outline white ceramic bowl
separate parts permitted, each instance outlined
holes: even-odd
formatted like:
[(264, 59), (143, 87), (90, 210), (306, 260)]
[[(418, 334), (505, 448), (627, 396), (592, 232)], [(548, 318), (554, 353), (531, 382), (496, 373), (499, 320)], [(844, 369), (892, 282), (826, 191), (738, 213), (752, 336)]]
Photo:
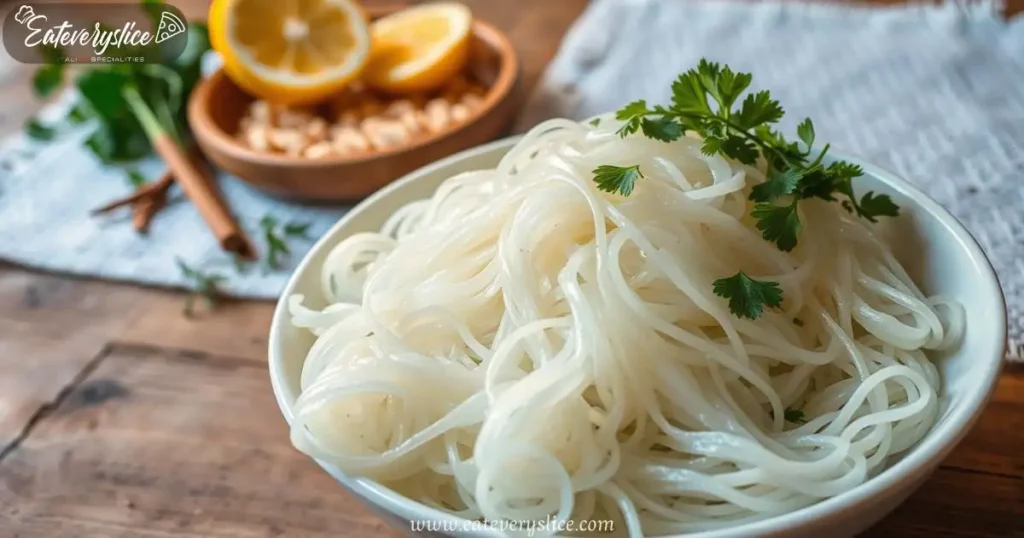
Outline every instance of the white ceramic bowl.
[[(960, 301), (966, 309), (967, 328), (963, 344), (954, 352), (934, 358), (942, 374), (941, 413), (933, 428), (917, 446), (864, 484), (852, 490), (790, 514), (727, 529), (686, 535), (690, 537), (713, 538), (765, 536), (783, 537), (845, 537), (859, 533), (885, 516), (923, 483), (976, 422), (994, 388), (1002, 363), (1006, 333), (1005, 304), (993, 270), (975, 240), (947, 211), (907, 182), (870, 164), (861, 163), (867, 174), (857, 182), (860, 189), (889, 193), (901, 208), (901, 215), (884, 230), (897, 257), (926, 293), (948, 295)], [(304, 293), (310, 307), (324, 307), (320, 291), (320, 268), (329, 250), (344, 238), (358, 232), (377, 231), (390, 214), (405, 203), (430, 196), (443, 180), (458, 172), (495, 166), (503, 154), (516, 142), (513, 137), (462, 152), (417, 170), (379, 191), (342, 218), (309, 252), (285, 287), (274, 313), (269, 340), (269, 368), (276, 399), (287, 422), (293, 419), (292, 407), (299, 392), (300, 369), (314, 338), (306, 331), (291, 327), (286, 298), (295, 293)], [(410, 520), (461, 521), (454, 517), (405, 498), (373, 481), (346, 476), (331, 464), (317, 463), (382, 517), (410, 534)], [(496, 532), (448, 532), (434, 536), (501, 536)]]

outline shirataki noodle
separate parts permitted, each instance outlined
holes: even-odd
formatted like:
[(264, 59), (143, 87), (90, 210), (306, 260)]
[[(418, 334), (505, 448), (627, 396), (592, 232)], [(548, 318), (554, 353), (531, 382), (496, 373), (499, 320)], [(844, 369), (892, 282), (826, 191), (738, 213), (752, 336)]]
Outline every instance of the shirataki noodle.
[[(606, 116), (598, 126), (555, 119), (535, 127), (492, 169), (459, 174), (445, 181), (431, 198), (410, 203), (392, 215), (380, 232), (349, 236), (332, 250), (322, 269), (325, 310), (304, 308), (302, 295), (290, 298), (293, 323), (318, 335), (304, 362), (292, 431), (294, 445), (351, 475), (375, 479), (413, 500), (471, 519), (522, 521), (614, 518), (618, 532), (634, 537), (666, 535), (725, 527), (786, 513), (854, 488), (925, 436), (938, 413), (939, 374), (923, 351), (956, 345), (965, 327), (960, 304), (922, 293), (870, 227), (835, 203), (809, 199), (799, 205), (803, 227), (797, 248), (785, 253), (762, 238), (750, 217), (749, 189), (764, 180), (763, 170), (700, 153), (700, 140), (688, 136), (671, 143), (616, 135), (617, 121)], [(786, 301), (755, 320), (737, 318), (712, 290), (712, 281), (738, 272), (780, 283)], [(639, 165), (643, 174), (629, 198), (597, 190), (591, 170), (602, 164)]]

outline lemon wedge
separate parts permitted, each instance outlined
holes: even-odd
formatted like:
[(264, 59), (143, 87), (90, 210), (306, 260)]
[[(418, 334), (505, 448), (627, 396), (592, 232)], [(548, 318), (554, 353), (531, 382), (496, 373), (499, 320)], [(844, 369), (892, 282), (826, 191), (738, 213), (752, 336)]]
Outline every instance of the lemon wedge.
[(385, 92), (404, 94), (433, 90), (439, 87), (464, 68), (468, 57), (472, 17), (470, 10), (462, 4), (445, 2), (416, 6), (389, 15), (373, 22), (370, 30), (373, 43), (370, 59), (363, 77), (367, 84)]
[(256, 97), (283, 104), (308, 104), (322, 100), (337, 92), (360, 74), (369, 56), (371, 39), (367, 19), (362, 9), (352, 0), (214, 0), (210, 7), (209, 28), (212, 46), (221, 54), (225, 71), (233, 81)]

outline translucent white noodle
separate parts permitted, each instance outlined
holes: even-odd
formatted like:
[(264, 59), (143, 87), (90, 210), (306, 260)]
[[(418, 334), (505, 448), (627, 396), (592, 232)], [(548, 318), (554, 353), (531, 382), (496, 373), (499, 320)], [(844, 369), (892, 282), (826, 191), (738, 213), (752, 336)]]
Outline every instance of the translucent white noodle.
[[(954, 300), (924, 295), (866, 223), (846, 213), (839, 204), (810, 199), (801, 203), (803, 227), (798, 248), (785, 253), (763, 240), (749, 216), (749, 188), (764, 179), (764, 171), (700, 153), (700, 141), (688, 137), (668, 144), (639, 137), (617, 138), (615, 121), (605, 117), (599, 128), (559, 119), (537, 126), (494, 169), (461, 174), (446, 181), (430, 199), (413, 202), (394, 213), (380, 232), (352, 235), (332, 250), (323, 267), (324, 311), (309, 310), (298, 295), (289, 302), (294, 324), (318, 335), (304, 362), (292, 436), (298, 448), (347, 472), (379, 480), (408, 497), (470, 519), (559, 521), (612, 518), (619, 536), (656, 536), (720, 528), (786, 513), (858, 486), (925, 435), (938, 414), (939, 374), (922, 350), (956, 346), (964, 330), (964, 311)], [(786, 303), (753, 321), (735, 317), (712, 291), (712, 281), (738, 272), (781, 283)], [(596, 190), (591, 171), (602, 164), (639, 165), (644, 175), (628, 198)]]

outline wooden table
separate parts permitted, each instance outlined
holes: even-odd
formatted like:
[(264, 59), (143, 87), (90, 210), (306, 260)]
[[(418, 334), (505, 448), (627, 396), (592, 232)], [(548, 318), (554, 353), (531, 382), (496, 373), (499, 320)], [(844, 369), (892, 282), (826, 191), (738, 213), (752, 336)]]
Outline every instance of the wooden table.
[[(179, 293), (50, 274), (0, 264), (0, 537), (38, 538), (83, 537), (388, 537), (401, 535), (372, 516), (311, 461), (293, 449), (270, 390), (266, 366), (266, 338), (272, 307), (268, 302), (233, 302), (195, 322), (181, 316), (183, 296)], [(924, 488), (869, 534), (873, 536), (1024, 536), (1024, 368), (1007, 367), (991, 404), (979, 424)], [(555, 52), (565, 30), (585, 5), (585, 0), (481, 0), (469, 2), (476, 12), (508, 31), (522, 55), (527, 87), (532, 87)], [(0, 81), (0, 134), (16, 130), (34, 107), (27, 86), (27, 67)], [(201, 15), (205, 8), (202, 1), (174, 2), (189, 15)], [(1010, 6), (1020, 12), (1024, 0), (1013, 0)]]

